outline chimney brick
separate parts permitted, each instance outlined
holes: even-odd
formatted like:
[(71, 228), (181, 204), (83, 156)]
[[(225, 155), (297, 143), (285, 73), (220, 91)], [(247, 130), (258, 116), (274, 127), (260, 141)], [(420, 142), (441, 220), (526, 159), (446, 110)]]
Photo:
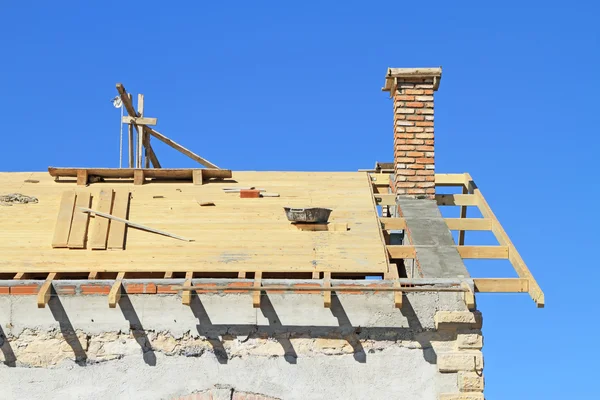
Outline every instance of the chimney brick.
[(397, 195), (407, 195), (413, 197), (434, 199), (435, 195), (434, 175), (435, 171), (434, 148), (434, 93), (438, 88), (441, 77), (441, 68), (389, 68), (386, 77), (385, 85), (382, 90), (390, 92), (390, 96), (393, 100), (394, 114), (394, 146), (395, 190)]

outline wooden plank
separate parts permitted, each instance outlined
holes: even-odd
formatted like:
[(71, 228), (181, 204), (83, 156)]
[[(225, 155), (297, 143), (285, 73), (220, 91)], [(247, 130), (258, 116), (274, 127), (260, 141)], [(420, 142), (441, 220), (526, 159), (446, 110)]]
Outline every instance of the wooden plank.
[(143, 185), (144, 183), (144, 170), (140, 169), (136, 169), (135, 171), (134, 169), (134, 185)]
[[(261, 291), (257, 290), (253, 292), (253, 308), (260, 308)], [(262, 272), (258, 271), (256, 272), (255, 273), (254, 284), (254, 288), (260, 288), (262, 285)]]
[(37, 297), (37, 308), (44, 308), (50, 299), (52, 290), (52, 280), (56, 278), (57, 274), (53, 272), (54, 273), (49, 273), (44, 283), (40, 288)]
[[(137, 146), (136, 168), (142, 168), (142, 163), (143, 155), (142, 153), (144, 137), (144, 129), (146, 128), (142, 125), (137, 127), (138, 131)], [(138, 102), (137, 109), (138, 107), (137, 113), (139, 117), (143, 117), (144, 109), (144, 94), (138, 94)]]
[(203, 185), (204, 181), (203, 176), (203, 170), (199, 169), (198, 170), (194, 170), (192, 173), (192, 180), (194, 185)]
[[(108, 237), (107, 248), (112, 250), (117, 249), (124, 249), (124, 245), (126, 229), (126, 224), (120, 221), (112, 221), (110, 225), (110, 229)], [(128, 191), (116, 191), (114, 195), (112, 215), (121, 218), (126, 219), (128, 215), (130, 192)]]
[(82, 186), (86, 186), (88, 183), (88, 174), (87, 170), (83, 169), (79, 169), (78, 171), (77, 169), (77, 185)]
[(396, 195), (394, 194), (374, 194), (374, 198), (377, 205), (382, 206), (390, 206), (388, 205), (395, 206), (396, 204)]
[(89, 214), (80, 211), (77, 207), (90, 207), (91, 196), (90, 193), (78, 192), (76, 195), (75, 207), (68, 242), (68, 247), (71, 249), (81, 249), (85, 248), (89, 221)]
[[(331, 272), (324, 272), (323, 287), (326, 289), (331, 288)], [(325, 291), (323, 292), (324, 300), (324, 307), (327, 308), (331, 308), (331, 291)]]
[(97, 216), (107, 218), (117, 222), (123, 223), (130, 226), (143, 230), (173, 238), (184, 241), (191, 242), (193, 241), (193, 239), (189, 239), (176, 235), (172, 234), (168, 232), (152, 228), (141, 224), (135, 223), (126, 219), (118, 217), (114, 215), (104, 213), (94, 210), (87, 208), (80, 208), (86, 212), (95, 214)]
[[(171, 180), (185, 180), (192, 181), (193, 171), (199, 169), (183, 168), (163, 168), (159, 169), (153, 168), (143, 169), (145, 178), (153, 178)], [(106, 178), (113, 178), (118, 179), (133, 178), (136, 168), (87, 168), (88, 175)], [(219, 169), (202, 169), (203, 179), (220, 178), (231, 178), (232, 174), (231, 170)], [(48, 167), (49, 174), (54, 177), (76, 177), (78, 168)]]
[(492, 229), (492, 220), (487, 218), (445, 218), (445, 222), (450, 230), (475, 231), (487, 231)]
[(133, 117), (128, 115), (122, 117), (122, 123), (129, 124), (144, 125), (153, 126), (157, 124), (157, 118), (139, 117)]
[[(94, 218), (90, 231), (91, 233), (90, 248), (93, 250), (105, 250), (107, 243), (109, 226), (110, 220), (103, 218)], [(104, 189), (100, 191), (98, 198), (98, 203), (95, 207), (100, 211), (106, 213), (111, 213), (113, 200), (113, 189)]]
[(169, 272), (165, 272), (164, 277), (164, 279), (172, 279), (173, 277), (173, 271), (167, 271)]
[(465, 174), (435, 174), (435, 186), (463, 186), (465, 179)]
[(520, 293), (529, 291), (529, 279), (517, 278), (474, 278), (475, 292), (504, 293)]
[(241, 271), (239, 272), (238, 273), (238, 278), (241, 279), (246, 279), (246, 273), (245, 271)]
[(74, 191), (65, 191), (62, 195), (57, 219), (54, 232), (54, 236), (52, 242), (52, 248), (63, 248), (68, 247), (68, 242), (74, 210), (76, 195)]
[(153, 136), (169, 146), (177, 150), (192, 159), (198, 162), (208, 168), (212, 168), (219, 169), (216, 165), (203, 158), (177, 143), (155, 130), (151, 128), (147, 127), (148, 132)]
[[(129, 162), (128, 164), (129, 168), (134, 168), (134, 144), (135, 146), (134, 139), (134, 126), (129, 124), (128, 129), (128, 142), (129, 158)], [(128, 103), (131, 104), (131, 94), (127, 94), (127, 97), (129, 101)], [(133, 109), (132, 105), (130, 109)]]
[(386, 247), (388, 254), (391, 259), (415, 259), (416, 255), (415, 247), (406, 245), (387, 245)]
[(389, 187), (392, 174), (377, 173), (371, 173), (369, 174), (372, 184), (375, 186), (380, 186)]
[(436, 194), (435, 198), (439, 206), (477, 206), (477, 200), (475, 196), (471, 194)]
[(115, 308), (119, 301), (122, 293), (122, 280), (124, 279), (125, 273), (120, 271), (117, 276), (116, 280), (112, 286), (108, 296), (109, 308)]
[(406, 229), (406, 220), (403, 218), (393, 218), (395, 217), (388, 218), (380, 217), (379, 220), (383, 227), (382, 229), (387, 230), (401, 230)]
[(98, 273), (97, 271), (91, 271), (93, 272), (89, 272), (88, 276), (88, 280), (92, 280), (97, 279)]
[[(192, 291), (183, 291), (182, 296), (182, 304), (187, 306), (191, 305), (192, 295)], [(191, 287), (192, 286), (193, 272), (186, 272), (186, 280), (183, 286), (187, 286)]]
[(460, 255), (464, 259), (509, 259), (509, 250), (508, 246), (457, 246), (457, 249)]

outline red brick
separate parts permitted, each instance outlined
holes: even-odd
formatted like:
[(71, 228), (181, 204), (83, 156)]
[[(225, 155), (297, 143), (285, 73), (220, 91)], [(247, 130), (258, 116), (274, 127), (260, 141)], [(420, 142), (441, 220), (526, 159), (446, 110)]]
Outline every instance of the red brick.
[(81, 285), (81, 290), (82, 294), (107, 294), (110, 292), (111, 286), (105, 285)]
[(433, 95), (434, 93), (434, 91), (430, 89), (428, 90), (424, 90), (424, 93), (422, 94)]
[(407, 120), (412, 121), (422, 121), (426, 118), (424, 116), (420, 115), (408, 115), (408, 116)]
[(54, 289), (57, 294), (62, 295), (75, 295), (76, 293), (76, 286), (72, 285), (54, 285)]
[[(253, 282), (234, 282), (227, 284), (227, 287), (233, 288), (238, 287), (236, 288), (245, 287), (249, 287), (253, 286)], [(246, 290), (224, 290), (224, 293), (248, 293), (248, 291)]]
[(407, 157), (396, 157), (396, 162), (399, 163), (413, 163), (415, 162), (415, 158)]
[(434, 162), (434, 158), (417, 158), (416, 162), (418, 163), (416, 164), (433, 164)]
[(411, 133), (420, 133), (424, 131), (424, 128), (420, 127), (407, 127), (406, 130), (406, 132)]
[(434, 147), (432, 146), (423, 145), (421, 146), (416, 146), (416, 150), (427, 152), (434, 151)]
[(408, 144), (419, 145), (423, 145), (424, 143), (424, 141), (419, 139), (411, 139), (406, 141)]
[(416, 138), (425, 139), (432, 139), (434, 138), (434, 134), (432, 133), (417, 133), (416, 136)]
[(423, 183), (418, 183), (415, 185), (419, 188), (430, 188), (435, 186), (435, 183), (433, 182), (421, 182)]
[(146, 284), (145, 293), (148, 294), (156, 294), (157, 292), (157, 285), (153, 283), (148, 283)]
[(403, 139), (413, 139), (415, 138), (415, 134), (409, 133), (398, 133), (397, 135), (396, 133), (396, 138)]
[[(416, 172), (410, 169), (402, 169), (397, 171), (397, 175), (403, 175), (407, 176), (416, 175)], [(410, 165), (409, 168), (413, 166), (411, 165)], [(421, 165), (420, 167), (422, 167)]]
[(422, 108), (428, 103), (416, 102), (407, 102), (406, 105), (406, 107), (411, 108)]
[[(422, 182), (424, 181), (424, 177), (423, 176), (419, 176), (415, 175), (416, 176), (409, 176), (408, 179), (409, 182)], [(413, 185), (414, 187), (414, 184)]]
[(240, 190), (240, 198), (259, 198), (260, 196), (260, 191), (258, 190), (249, 190), (244, 189)]
[[(194, 292), (199, 293), (215, 293), (215, 291), (209, 290), (197, 290)], [(217, 284), (215, 283), (203, 283), (202, 286), (213, 287), (217, 288)]]
[(419, 170), (421, 171), (417, 171), (417, 175), (426, 176), (430, 175), (433, 176), (435, 175), (435, 171), (433, 170)]
[(14, 286), (10, 287), (10, 294), (15, 295), (33, 295), (37, 294), (41, 285), (32, 284), (30, 285), (22, 285)]
[(10, 292), (9, 287), (0, 287), (0, 295), (8, 295)]
[(125, 285), (124, 284), (126, 293), (131, 294), (143, 294), (144, 292), (144, 284), (142, 283), (130, 283)]
[(411, 145), (400, 145), (396, 147), (398, 148), (396, 149), (401, 150), (414, 150), (415, 148), (415, 146)]
[(395, 98), (396, 101), (414, 101), (414, 96), (408, 95), (396, 95)]
[(425, 166), (421, 164), (410, 164), (412, 165), (408, 165), (407, 168), (413, 170), (418, 170), (425, 169)]
[[(317, 284), (309, 283), (300, 283), (292, 285), (295, 287), (306, 287), (313, 288), (311, 287), (317, 288), (321, 288), (321, 285)], [(318, 291), (303, 291), (298, 293), (314, 294), (318, 294), (322, 292)]]
[[(410, 188), (415, 187), (415, 183), (413, 182), (396, 182), (396, 187), (405, 188)], [(412, 179), (414, 177), (409, 177), (408, 180)]]
[(425, 145), (434, 145), (434, 140), (425, 140)]
[(411, 95), (420, 95), (425, 94), (425, 91), (423, 90), (407, 89), (403, 92), (406, 94)]
[(172, 287), (174, 285), (157, 285), (157, 294), (177, 294), (178, 292), (177, 290), (173, 290)]
[(407, 152), (407, 156), (412, 157), (424, 157), (424, 153), (422, 152), (410, 151), (412, 152)]
[(418, 121), (417, 123), (416, 121), (416, 126), (429, 127), (433, 127), (434, 125), (434, 123), (430, 121)]

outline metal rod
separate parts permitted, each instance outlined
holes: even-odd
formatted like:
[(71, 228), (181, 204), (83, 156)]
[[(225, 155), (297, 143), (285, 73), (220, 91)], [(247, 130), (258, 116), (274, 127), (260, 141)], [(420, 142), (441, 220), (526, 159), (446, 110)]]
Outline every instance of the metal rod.
[(235, 289), (226, 286), (220, 287), (199, 285), (197, 286), (181, 286), (171, 285), (171, 290), (192, 291), (204, 291), (217, 292), (230, 290), (241, 291), (274, 291), (311, 292), (350, 292), (354, 291), (371, 292), (458, 292), (464, 292), (468, 290), (460, 286), (452, 287), (427, 287), (423, 286), (409, 287), (375, 287), (371, 286), (367, 287), (358, 286), (352, 287), (343, 286), (321, 287), (301, 287), (279, 286), (255, 287), (235, 287)]
[(130, 221), (125, 219), (101, 212), (87, 208), (83, 207), (78, 207), (81, 211), (94, 214), (98, 216), (118, 221), (126, 224), (135, 228), (155, 233), (173, 238), (184, 241), (191, 242), (195, 240), (189, 239), (163, 231), (152, 228), (139, 224)]

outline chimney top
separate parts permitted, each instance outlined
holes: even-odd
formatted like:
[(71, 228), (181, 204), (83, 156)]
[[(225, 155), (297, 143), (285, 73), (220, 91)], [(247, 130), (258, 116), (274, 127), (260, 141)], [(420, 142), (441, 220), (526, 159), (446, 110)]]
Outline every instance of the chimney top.
[(393, 95), (396, 89), (398, 79), (406, 80), (417, 79), (428, 79), (433, 78), (433, 90), (435, 91), (439, 88), (439, 84), (441, 80), (442, 70), (441, 66), (436, 68), (388, 68), (385, 80), (384, 88), (383, 86), (381, 91), (388, 91)]

